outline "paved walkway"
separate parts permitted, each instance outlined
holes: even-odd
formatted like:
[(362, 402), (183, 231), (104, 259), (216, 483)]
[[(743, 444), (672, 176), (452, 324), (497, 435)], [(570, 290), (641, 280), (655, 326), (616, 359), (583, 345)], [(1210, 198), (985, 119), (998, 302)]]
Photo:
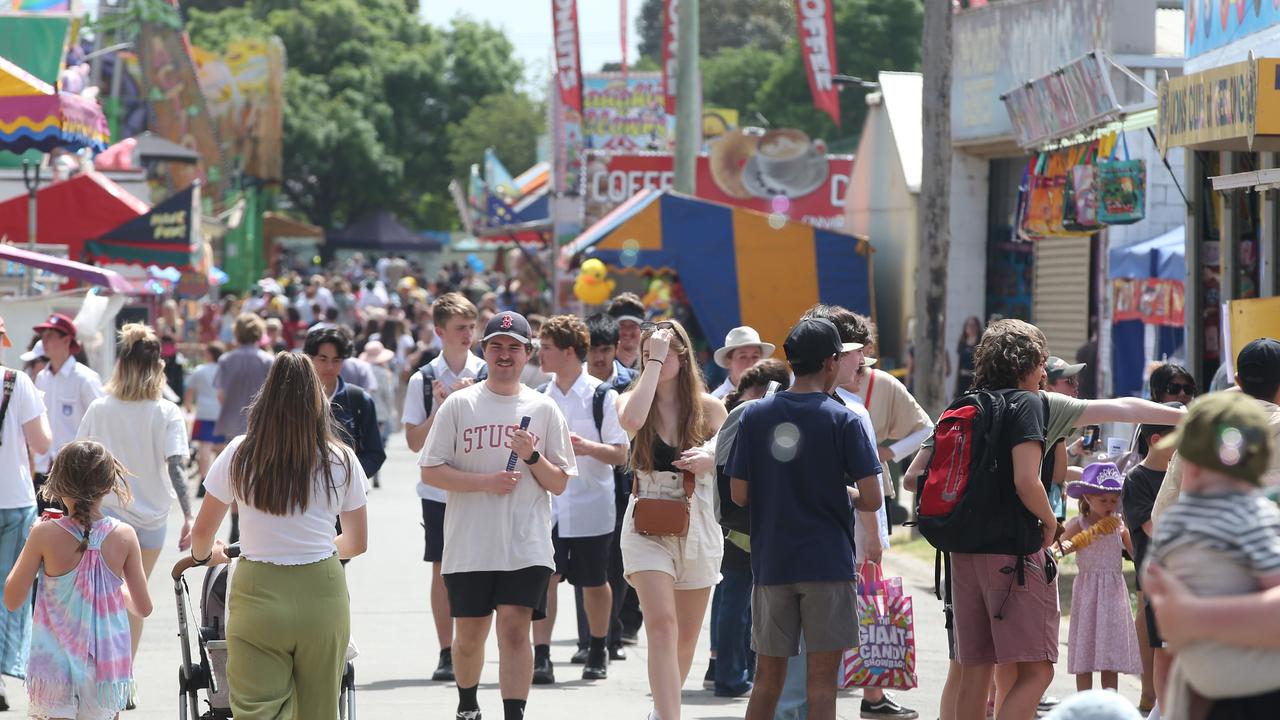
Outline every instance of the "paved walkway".
[[(352, 603), (353, 636), (363, 654), (356, 660), (358, 717), (367, 720), (452, 719), (457, 696), (453, 686), (428, 681), (438, 653), (427, 600), (428, 568), (421, 560), (422, 540), (420, 506), (413, 489), (418, 477), (413, 458), (400, 435), (392, 438), (381, 487), (370, 498), (370, 552), (348, 566)], [(553, 655), (560, 684), (533, 688), (526, 717), (530, 720), (569, 718), (645, 718), (649, 708), (644, 643), (628, 648), (630, 659), (612, 664), (608, 681), (580, 681), (580, 667), (568, 664), (576, 633), (571, 613), (564, 613), (556, 629)], [(180, 662), (174, 596), (167, 570), (176, 559), (177, 518), (170, 522), (171, 547), (167, 548), (150, 585), (156, 611), (148, 622), (138, 659), (139, 709), (122, 715), (123, 720), (166, 720), (177, 717), (177, 670)], [(946, 673), (945, 635), (939, 602), (931, 595), (932, 567), (913, 558), (889, 554), (888, 572), (903, 575), (914, 599), (921, 688), (897, 695), (899, 701), (921, 711), (921, 718), (935, 718), (940, 689)], [(684, 692), (684, 717), (701, 720), (725, 720), (744, 717), (746, 699), (726, 700), (700, 688), (706, 666), (706, 625), (694, 669)], [(502, 718), (497, 685), (497, 648), (491, 638), (479, 696), (487, 718)], [(1066, 645), (1051, 692), (1062, 698), (1074, 690), (1074, 678), (1065, 674)], [(857, 718), (860, 695), (855, 690), (841, 693), (837, 711), (840, 718)], [(14, 716), (25, 716), (25, 691), (16, 680), (7, 679)], [(1122, 693), (1135, 700), (1137, 686), (1132, 678), (1122, 679)], [(561, 585), (561, 608), (572, 608), (572, 588)], [(194, 571), (187, 576), (196, 589), (202, 576)]]

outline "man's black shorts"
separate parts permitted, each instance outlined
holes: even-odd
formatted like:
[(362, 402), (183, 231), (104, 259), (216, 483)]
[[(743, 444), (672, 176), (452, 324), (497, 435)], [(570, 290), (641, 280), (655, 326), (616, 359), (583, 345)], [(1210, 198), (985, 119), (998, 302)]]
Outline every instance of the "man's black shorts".
[(553, 570), (542, 566), (533, 566), (512, 571), (482, 571), (451, 573), (443, 575), (449, 597), (451, 616), (455, 618), (486, 617), (493, 613), (500, 604), (532, 608), (534, 620), (545, 619), (547, 591)]
[(1144, 593), (1143, 600), (1143, 606), (1141, 609), (1145, 614), (1147, 632), (1149, 644), (1151, 648), (1164, 648), (1166, 644), (1159, 633), (1156, 617), (1152, 606), (1149, 600)]
[(445, 503), (422, 499), (422, 524), (424, 528), (425, 542), (424, 561), (434, 563), (442, 561), (444, 540), (443, 533), (446, 505)]
[(610, 558), (613, 545), (613, 533), (595, 536), (566, 538), (559, 536), (558, 525), (553, 528), (552, 538), (555, 552), (554, 557), (557, 573), (575, 587), (596, 587), (607, 584)]

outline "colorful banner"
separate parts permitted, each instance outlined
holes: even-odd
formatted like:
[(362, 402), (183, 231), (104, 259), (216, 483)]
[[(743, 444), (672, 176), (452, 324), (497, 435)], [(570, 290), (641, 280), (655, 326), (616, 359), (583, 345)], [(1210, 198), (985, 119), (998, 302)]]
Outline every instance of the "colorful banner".
[(229, 161), (242, 167), (246, 175), (268, 181), (282, 180), (283, 86), (285, 70), (285, 50), (279, 38), (268, 39), (242, 38), (230, 41), (224, 54), (220, 55), (194, 47), (190, 48), (200, 87), (205, 98), (222, 152)]
[(1206, 0), (1187, 0), (1184, 4), (1184, 14), (1186, 34), (1185, 57), (1190, 59), (1239, 40), (1280, 23), (1280, 6), (1275, 2), (1235, 0), (1221, 0), (1211, 3)]
[(1119, 112), (1121, 107), (1110, 81), (1109, 67), (1101, 53), (1095, 51), (1065, 66), (1058, 71), (1016, 87), (1002, 97), (1020, 147), (1028, 148), (1066, 137), (1093, 126)]
[(678, 67), (677, 55), (678, 51), (678, 8), (679, 0), (664, 0), (663, 7), (662, 85), (663, 98), (665, 110), (669, 114), (674, 115), (676, 111), (676, 91)]
[(561, 104), (577, 111), (580, 115), (583, 110), (583, 95), (578, 20), (576, 0), (552, 0), (556, 57), (556, 79)]
[(1243, 139), (1251, 145), (1256, 121), (1258, 78), (1256, 61), (1247, 60), (1198, 73), (1161, 80), (1158, 87), (1158, 110), (1157, 133), (1160, 147), (1165, 150), (1171, 147), (1189, 147), (1226, 140)]
[(624, 78), (620, 73), (587, 74), (583, 80), (583, 113), (579, 115), (562, 102), (553, 103), (553, 120), (556, 124), (555, 171), (555, 190), (574, 193), (581, 187), (582, 150), (604, 150), (616, 153), (634, 153), (647, 151), (670, 152), (674, 147), (675, 116), (666, 112), (661, 89), (661, 73), (632, 72)]
[(138, 41), (145, 96), (150, 103), (152, 112), (151, 129), (161, 137), (197, 151), (201, 156), (201, 163), (194, 166), (178, 163), (168, 163), (169, 190), (176, 192), (185, 189), (198, 179), (205, 180), (204, 192), (213, 198), (214, 205), (220, 205), (229, 172), (196, 72), (180, 31), (152, 23), (144, 23)]
[(1174, 327), (1184, 327), (1184, 286), (1182, 280), (1144, 279), (1113, 279), (1114, 297), (1113, 322), (1141, 320), (1147, 324)]
[(195, 183), (161, 203), (156, 205), (145, 215), (129, 221), (85, 244), (84, 256), (95, 264), (118, 263), (145, 266), (174, 267), (180, 270), (196, 269), (198, 251), (202, 243), (200, 233), (199, 185)]
[[(804, 184), (785, 185), (771, 176), (761, 177), (758, 165), (749, 157), (736, 172), (722, 150), (716, 151), (723, 139), (713, 144), (711, 153), (698, 156), (696, 171), (696, 196), (703, 199), (767, 213), (777, 213), (789, 220), (798, 221), (821, 228), (839, 231), (845, 227), (845, 200), (853, 167), (853, 157), (828, 155), (806, 158), (804, 166), (793, 175)], [(600, 152), (586, 152), (582, 191), (584, 198), (584, 227), (588, 227), (639, 192), (646, 189), (662, 190), (672, 187), (674, 180), (674, 162), (671, 154), (633, 154), (619, 155)]]
[(836, 125), (840, 126), (839, 92), (832, 79), (836, 72), (836, 56), (832, 9), (829, 0), (796, 0), (799, 39), (815, 108), (828, 114)]

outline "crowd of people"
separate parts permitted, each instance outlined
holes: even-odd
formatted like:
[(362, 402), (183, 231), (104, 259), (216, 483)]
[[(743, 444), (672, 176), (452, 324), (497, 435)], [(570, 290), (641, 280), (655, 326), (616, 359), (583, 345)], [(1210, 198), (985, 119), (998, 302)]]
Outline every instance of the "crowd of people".
[[(430, 678), (457, 686), (459, 720), (481, 718), (479, 683), (488, 635), (496, 635), (503, 717), (522, 718), (532, 685), (558, 682), (551, 647), (561, 581), (573, 587), (577, 647), (569, 659), (585, 680), (602, 683), (643, 631), (654, 720), (677, 720), (709, 606), (711, 647), (703, 684), (718, 697), (749, 697), (747, 718), (835, 718), (837, 668), (846, 649), (859, 647), (858, 578), (882, 571), (898, 492), (916, 494), (921, 533), (947, 557), (938, 559), (951, 663), (943, 685), (941, 719), (1024, 719), (1073, 709), (1044, 696), (1060, 659), (1059, 558), (1076, 555), (1066, 667), (1080, 690), (1117, 688), (1120, 673), (1143, 676), (1142, 709), (1177, 718), (1268, 717), (1280, 707), (1280, 688), (1267, 664), (1280, 641), (1273, 588), (1280, 583), (1280, 513), (1261, 489), (1280, 483), (1280, 341), (1255, 340), (1236, 359), (1237, 388), (1195, 400), (1199, 387), (1186, 369), (1168, 363), (1151, 372), (1150, 399), (1079, 399), (1083, 367), (1049, 355), (1043, 332), (1020, 320), (968, 321), (956, 349), (964, 386), (937, 426), (896, 376), (877, 366), (877, 332), (872, 320), (841, 307), (817, 305), (798, 318), (780, 349), (749, 327), (733, 328), (712, 354), (679, 318), (654, 318), (638, 296), (619, 294), (598, 314), (542, 316), (512, 281), (454, 266), (425, 283), (404, 260), (367, 266), (356, 260), (328, 276), (265, 281), (244, 299), (230, 296), (189, 320), (167, 302), (152, 325), (126, 324), (119, 331), (117, 358), (106, 385), (82, 358), (74, 321), (57, 313), (37, 327), (19, 370), (5, 370), (0, 405), (0, 461), (17, 470), (0, 488), (0, 570), (8, 575), (0, 621), (0, 673), (25, 679), (36, 717), (106, 717), (137, 704), (131, 666), (151, 603), (146, 587), (179, 509), (178, 546), (196, 566), (227, 562), (223, 523), (241, 555), (229, 589), (227, 681), (235, 717), (333, 717), (350, 640), (350, 610), (343, 564), (368, 548), (366, 506), (396, 432), (417, 455), (429, 605), (440, 652)], [(919, 714), (880, 688), (867, 687), (858, 710), (863, 718), (916, 718)], [(1129, 453), (1105, 457), (1097, 441), (1102, 423), (1136, 424)], [(1123, 573), (1126, 555), (1139, 569), (1136, 614)], [(987, 431), (958, 440), (954, 429), (982, 420)], [(187, 480), (193, 454), (200, 483)]]

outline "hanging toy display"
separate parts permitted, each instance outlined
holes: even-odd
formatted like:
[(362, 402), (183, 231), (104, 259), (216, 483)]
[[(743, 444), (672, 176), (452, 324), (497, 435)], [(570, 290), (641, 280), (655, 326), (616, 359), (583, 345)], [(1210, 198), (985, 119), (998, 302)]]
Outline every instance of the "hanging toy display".
[(583, 261), (573, 287), (574, 295), (586, 305), (599, 305), (605, 303), (612, 295), (616, 283), (607, 277), (607, 269), (603, 262), (598, 259), (593, 258)]
[(671, 285), (664, 277), (654, 277), (648, 285), (648, 291), (642, 299), (647, 311), (648, 317), (652, 320), (671, 318), (672, 310)]

